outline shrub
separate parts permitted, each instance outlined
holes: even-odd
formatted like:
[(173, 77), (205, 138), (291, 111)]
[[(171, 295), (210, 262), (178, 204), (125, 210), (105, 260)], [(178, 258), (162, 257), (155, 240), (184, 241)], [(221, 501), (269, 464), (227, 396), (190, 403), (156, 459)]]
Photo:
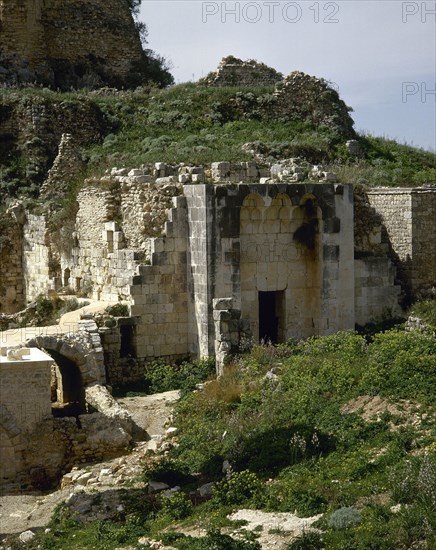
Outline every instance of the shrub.
[(109, 306), (105, 309), (106, 313), (115, 317), (127, 317), (130, 315), (129, 306), (125, 304), (118, 303), (118, 304), (113, 305)]
[(179, 365), (170, 365), (162, 361), (156, 360), (147, 364), (144, 378), (150, 393), (156, 393), (179, 389), (181, 389), (183, 394), (193, 390), (197, 384), (204, 381), (212, 376), (215, 372), (215, 363), (213, 358), (209, 359), (201, 359), (190, 362), (184, 362)]
[(352, 507), (344, 507), (339, 509), (332, 513), (328, 521), (328, 526), (334, 529), (344, 529), (358, 525), (362, 521), (362, 517), (360, 512), (356, 508)]
[(143, 477), (145, 481), (154, 480), (164, 482), (172, 486), (175, 485), (181, 485), (190, 482), (193, 478), (190, 474), (188, 466), (180, 460), (167, 457), (164, 457), (156, 463), (147, 465), (144, 471)]
[(187, 517), (192, 513), (193, 507), (192, 503), (186, 495), (182, 492), (176, 492), (170, 496), (160, 496), (160, 502), (161, 506), (160, 515), (164, 515), (173, 520), (179, 520), (183, 519)]
[(286, 550), (318, 550), (323, 547), (321, 535), (314, 531), (305, 531), (298, 537), (286, 546)]
[(240, 472), (233, 472), (225, 479), (215, 484), (212, 489), (213, 499), (217, 503), (225, 505), (233, 505), (240, 504), (254, 497), (262, 488), (262, 483), (256, 475), (248, 470), (244, 470)]

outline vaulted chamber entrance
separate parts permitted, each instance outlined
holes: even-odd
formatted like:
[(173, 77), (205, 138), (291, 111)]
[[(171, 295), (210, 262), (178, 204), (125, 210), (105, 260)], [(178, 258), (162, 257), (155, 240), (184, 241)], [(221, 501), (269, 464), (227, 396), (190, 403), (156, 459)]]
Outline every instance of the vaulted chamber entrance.
[(285, 291), (261, 291), (258, 293), (259, 313), (259, 341), (270, 342), (274, 344), (284, 341), (284, 331), (285, 323), (284, 316), (286, 311), (284, 302), (285, 300)]
[(85, 395), (81, 373), (75, 362), (59, 353), (50, 349), (49, 354), (53, 357), (55, 364), (52, 369), (51, 388), (52, 414), (57, 417), (77, 416), (86, 412), (85, 405)]

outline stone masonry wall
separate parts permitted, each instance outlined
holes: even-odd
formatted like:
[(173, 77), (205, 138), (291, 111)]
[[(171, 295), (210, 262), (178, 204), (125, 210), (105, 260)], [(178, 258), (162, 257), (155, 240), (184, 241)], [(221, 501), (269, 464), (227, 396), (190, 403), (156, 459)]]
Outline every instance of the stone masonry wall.
[(39, 294), (45, 293), (51, 288), (53, 288), (53, 278), (55, 274), (52, 269), (51, 252), (47, 225), (44, 217), (30, 214), (28, 214), (26, 223), (24, 227), (23, 250), (23, 271), (25, 283), (25, 293), (27, 301), (31, 301), (36, 298)]
[[(184, 186), (187, 199), (189, 231), (188, 272), (190, 279), (190, 324), (193, 337), (191, 350), (200, 355), (214, 354), (214, 329), (212, 303), (214, 299), (229, 297), (233, 299), (235, 310), (241, 310), (241, 320), (249, 319), (253, 336), (257, 341), (259, 333), (259, 292), (290, 293), (285, 297), (281, 295), (282, 327), (279, 331), (279, 339), (317, 334), (324, 334), (354, 327), (354, 282), (353, 235), (347, 229), (352, 222), (352, 190), (350, 186), (285, 184), (279, 185), (239, 185), (219, 186)], [(308, 198), (315, 199), (322, 214), (315, 239), (317, 248), (308, 254), (308, 262), (313, 264), (313, 277), (302, 272), (300, 279), (283, 264), (278, 265), (289, 252), (295, 260), (294, 268), (301, 269), (303, 252), (298, 253), (293, 237), (297, 228), (304, 223), (303, 218), (286, 232), (280, 232), (280, 222), (291, 223), (293, 210), (298, 209)], [(263, 229), (253, 233), (253, 221), (262, 224)], [(295, 313), (296, 303), (301, 307)]]
[(0, 357), (0, 376), (1, 380), (0, 389), (0, 479), (7, 478), (12, 479), (23, 466), (23, 453), (28, 435), (42, 419), (51, 415), (50, 387), (51, 367), (53, 362), (49, 356), (39, 350), (32, 350), (32, 362), (27, 355), (27, 360), (10, 361), (5, 357)]
[(370, 203), (380, 215), (385, 229), (382, 238), (389, 245), (392, 257), (397, 267), (403, 288), (410, 291), (413, 296), (421, 292), (428, 293), (436, 284), (435, 278), (436, 268), (436, 253), (434, 245), (436, 228), (436, 219), (434, 215), (436, 203), (436, 190), (432, 188), (419, 188), (405, 189), (375, 189), (367, 192)]
[(139, 37), (128, 4), (125, 0), (29, 0), (0, 0), (1, 63), (11, 70), (10, 78), (23, 82), (37, 80), (57, 87), (109, 85), (121, 84), (134, 76), (137, 70), (134, 65), (140, 63), (143, 55)]
[(22, 264), (22, 249), (23, 245), (22, 232), (22, 226), (14, 221), (11, 216), (7, 216), (7, 226), (4, 227), (0, 236), (0, 313), (10, 314), (21, 310), (24, 306), (24, 286)]
[(169, 212), (164, 228), (164, 237), (151, 239), (151, 265), (138, 265), (138, 275), (134, 277), (130, 292), (132, 301), (131, 316), (140, 316), (140, 322), (137, 327), (137, 358), (165, 357), (169, 359), (179, 357), (184, 357), (189, 354), (190, 328), (188, 321), (188, 303), (187, 258), (188, 232), (186, 202), (186, 198), (181, 196), (173, 198), (174, 206)]

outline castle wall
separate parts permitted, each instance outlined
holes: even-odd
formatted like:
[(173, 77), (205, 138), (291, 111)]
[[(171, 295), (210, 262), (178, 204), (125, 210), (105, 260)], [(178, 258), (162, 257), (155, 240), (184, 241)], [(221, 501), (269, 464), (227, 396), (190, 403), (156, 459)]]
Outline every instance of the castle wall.
[(170, 359), (187, 356), (190, 352), (189, 343), (191, 336), (188, 321), (188, 308), (187, 253), (188, 235), (186, 201), (185, 197), (174, 197), (174, 208), (169, 211), (169, 221), (164, 224), (165, 237), (151, 239), (151, 265), (140, 265), (138, 269), (139, 275), (134, 278), (130, 291), (132, 299), (131, 316), (140, 316), (140, 322), (136, 328), (137, 338), (137, 358), (145, 358), (164, 357)]
[[(214, 186), (210, 185), (184, 186), (189, 210), (189, 245), (190, 307), (193, 332), (198, 341), (197, 350), (200, 355), (212, 354), (214, 349), (214, 325), (212, 305), (214, 299), (231, 297), (236, 310), (241, 310), (241, 318), (249, 320), (254, 338), (259, 339), (259, 292), (283, 292), (280, 315), (279, 339), (329, 333), (337, 330), (354, 328), (354, 285), (353, 234), (345, 229), (353, 221), (352, 190), (350, 186), (316, 185), (240, 185)], [(304, 214), (301, 206), (309, 197), (317, 203), (322, 220), (317, 226), (314, 249), (299, 249), (293, 237), (296, 231), (304, 222)]]
[(17, 312), (24, 307), (24, 285), (22, 265), (22, 250), (23, 244), (22, 231), (22, 227), (8, 216), (7, 219), (8, 224), (2, 231), (0, 238), (0, 313), (4, 313), (8, 314)]
[(43, 352), (33, 349), (30, 356), (25, 356), (24, 360), (10, 360), (4, 356), (0, 356), (0, 457), (0, 479), (12, 479), (23, 468), (23, 453), (28, 435), (43, 418), (51, 415), (50, 383), (52, 358)]
[(143, 57), (141, 43), (127, 2), (119, 0), (32, 0), (0, 0), (1, 28), (1, 48), (4, 60), (15, 67), (15, 78), (22, 81), (38, 79), (63, 88), (73, 85), (119, 84), (134, 76), (138, 69), (133, 66), (140, 63)]
[(436, 210), (436, 193), (433, 188), (395, 189), (386, 188), (370, 190), (367, 194), (371, 205), (380, 214), (385, 231), (382, 237), (389, 245), (393, 259), (398, 269), (399, 275), (404, 286), (408, 287), (413, 295), (431, 290), (436, 284), (435, 278), (436, 268), (436, 251), (434, 246), (436, 229), (436, 218), (434, 214)]
[(384, 319), (400, 317), (402, 313), (399, 303), (401, 288), (395, 281), (397, 271), (394, 265), (387, 256), (369, 256), (355, 260), (355, 318), (356, 324), (363, 326), (367, 323), (380, 321)]
[(53, 280), (54, 274), (51, 268), (51, 257), (52, 257), (46, 221), (43, 216), (28, 214), (26, 224), (24, 225), (23, 248), (23, 273), (25, 285), (25, 295), (27, 301), (32, 301), (40, 294), (46, 293), (51, 288), (53, 288)]

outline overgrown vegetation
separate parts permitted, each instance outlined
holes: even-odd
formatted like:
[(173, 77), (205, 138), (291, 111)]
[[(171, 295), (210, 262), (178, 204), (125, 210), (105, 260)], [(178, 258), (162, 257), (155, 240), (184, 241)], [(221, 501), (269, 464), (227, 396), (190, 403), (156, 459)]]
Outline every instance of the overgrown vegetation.
[(205, 358), (192, 361), (182, 361), (178, 363), (170, 364), (164, 361), (156, 360), (147, 363), (145, 367), (143, 380), (136, 383), (114, 388), (114, 393), (118, 396), (125, 395), (129, 396), (141, 394), (150, 394), (164, 392), (174, 390), (180, 390), (183, 396), (195, 389), (197, 385), (211, 378), (215, 373), (215, 362), (213, 358)]
[[(289, 549), (311, 548), (405, 550), (411, 548), (432, 549), (436, 544), (436, 465), (434, 388), (436, 384), (436, 342), (431, 334), (396, 329), (377, 334), (369, 343), (359, 334), (347, 332), (285, 344), (254, 346), (251, 353), (237, 358), (220, 379), (207, 382), (202, 389), (186, 394), (177, 407), (178, 444), (163, 461), (151, 461), (143, 477), (181, 486), (181, 492), (161, 497), (147, 494), (146, 489), (125, 491), (125, 508), (111, 523), (86, 525), (75, 521), (66, 508), (57, 512), (48, 535), (36, 537), (40, 548), (114, 548), (124, 544), (136, 544), (139, 536), (149, 536), (181, 549), (259, 549), (255, 538), (234, 540), (228, 534), (239, 529), (226, 518), (231, 511), (240, 507), (295, 513), (303, 517), (323, 514), (315, 525), (317, 531), (307, 530), (288, 545)], [(210, 499), (194, 498), (196, 488), (208, 481), (215, 482)], [(199, 538), (183, 534), (185, 528), (201, 528), (209, 534)]]
[[(19, 95), (13, 90), (3, 89), (0, 106), (6, 118), (17, 116), (18, 104), (42, 103), (59, 115), (63, 121), (63, 131), (77, 133), (74, 124), (78, 120), (70, 115), (85, 110), (91, 113), (99, 134), (87, 140), (84, 135), (81, 141), (83, 156), (87, 164), (87, 175), (99, 175), (112, 166), (137, 167), (144, 164), (157, 162), (203, 164), (222, 160), (233, 161), (251, 160), (253, 151), (265, 162), (273, 162), (281, 158), (298, 157), (311, 163), (322, 164), (338, 173), (341, 181), (368, 185), (413, 186), (436, 182), (435, 154), (389, 140), (368, 135), (359, 137), (363, 152), (363, 158), (352, 157), (345, 146), (346, 138), (329, 128), (316, 126), (308, 120), (276, 121), (270, 117), (274, 104), (273, 88), (209, 88), (199, 84), (187, 83), (164, 89), (148, 88), (119, 92), (108, 90), (97, 92), (82, 91), (62, 93), (41, 89), (20, 90)], [(0, 192), (6, 196), (25, 195), (36, 198), (41, 183), (53, 159), (55, 143), (47, 143), (47, 135), (33, 135), (34, 129), (20, 135), (6, 135), (2, 146), (4, 151), (0, 173)], [(242, 149), (247, 142), (251, 146)]]
[(423, 321), (427, 324), (429, 329), (435, 331), (436, 329), (436, 299), (431, 300), (426, 300), (418, 301), (411, 309), (409, 313), (413, 316), (417, 317)]
[[(0, 330), (6, 330), (14, 328), (30, 326), (49, 326), (57, 323), (61, 316), (69, 312), (74, 311), (89, 304), (89, 302), (83, 300), (79, 302), (76, 297), (68, 298), (61, 298), (58, 294), (48, 297), (43, 294), (37, 296), (35, 300), (24, 310), (16, 315), (6, 316), (0, 320)], [(10, 317), (14, 317), (14, 321), (10, 321)]]

